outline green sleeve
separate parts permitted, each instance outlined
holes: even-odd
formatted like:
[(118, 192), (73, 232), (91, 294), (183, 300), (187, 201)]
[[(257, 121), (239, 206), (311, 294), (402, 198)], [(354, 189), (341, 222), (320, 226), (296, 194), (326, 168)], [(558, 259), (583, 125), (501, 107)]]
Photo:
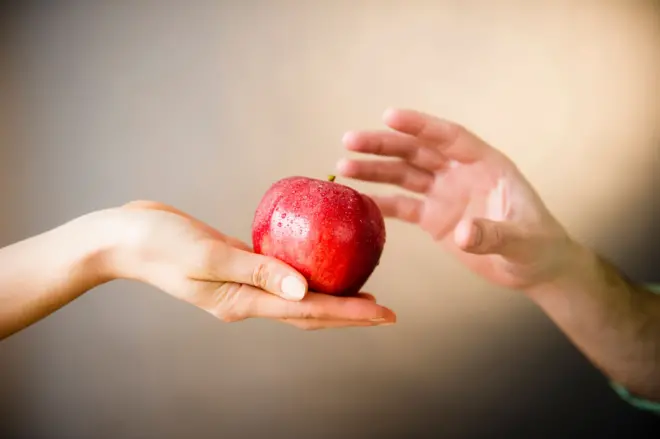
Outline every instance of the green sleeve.
[[(626, 388), (619, 384), (611, 381), (610, 384), (616, 393), (623, 399), (634, 407), (660, 415), (660, 403), (639, 398), (631, 394)], [(654, 284), (652, 285), (646, 285), (650, 290), (660, 295), (660, 284)]]

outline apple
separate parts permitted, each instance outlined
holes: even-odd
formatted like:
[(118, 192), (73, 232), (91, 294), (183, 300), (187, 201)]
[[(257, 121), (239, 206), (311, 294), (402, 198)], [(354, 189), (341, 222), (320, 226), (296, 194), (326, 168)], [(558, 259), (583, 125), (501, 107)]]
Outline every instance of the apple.
[(256, 210), (252, 226), (252, 243), (255, 252), (281, 260), (299, 271), (307, 280), (310, 291), (340, 296), (345, 296), (357, 294), (370, 277), (380, 261), (386, 238), (384, 218), (376, 203), (369, 197), (352, 188), (335, 182), (334, 175), (325, 180), (297, 176), (293, 176), (276, 181), (265, 193)]

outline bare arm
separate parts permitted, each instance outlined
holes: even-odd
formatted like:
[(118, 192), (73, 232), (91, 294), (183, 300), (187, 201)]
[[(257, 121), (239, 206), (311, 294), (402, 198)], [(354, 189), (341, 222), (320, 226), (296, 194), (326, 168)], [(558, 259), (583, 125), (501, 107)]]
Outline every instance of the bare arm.
[(390, 161), (345, 159), (338, 163), (339, 175), (366, 181), (397, 185), (420, 196), (398, 195), (374, 197), (385, 215), (417, 225), (477, 274), (495, 284), (524, 292), (542, 308), (575, 344), (605, 374), (637, 396), (660, 402), (660, 297), (627, 279), (613, 266), (573, 240), (543, 202), (540, 196), (511, 159), (460, 124), (409, 109), (389, 109), (382, 118), (390, 130), (351, 131), (344, 138), (345, 147), (351, 151), (399, 159), (394, 164)]
[(527, 293), (591, 361), (606, 375), (617, 383), (627, 388), (633, 395), (651, 400), (660, 401), (660, 297), (644, 287), (630, 280), (609, 262), (583, 247), (576, 245), (573, 259), (568, 270), (554, 281), (530, 288)]
[(103, 262), (108, 250), (112, 247), (112, 236), (104, 226), (103, 215), (90, 214), (39, 235), (0, 249), (0, 339), (8, 336), (45, 317), (76, 298), (86, 291), (109, 280)]
[(0, 249), (0, 340), (47, 316), (96, 286), (118, 278), (142, 281), (200, 308), (227, 323), (257, 317), (274, 319), (304, 329), (315, 329), (392, 324), (397, 318), (392, 311), (377, 304), (373, 296), (362, 292), (354, 297), (336, 297), (307, 291), (305, 278), (292, 268), (278, 260), (253, 253), (246, 244), (227, 236), (194, 218), (172, 207), (160, 203), (140, 201), (118, 208), (91, 213), (39, 235)]

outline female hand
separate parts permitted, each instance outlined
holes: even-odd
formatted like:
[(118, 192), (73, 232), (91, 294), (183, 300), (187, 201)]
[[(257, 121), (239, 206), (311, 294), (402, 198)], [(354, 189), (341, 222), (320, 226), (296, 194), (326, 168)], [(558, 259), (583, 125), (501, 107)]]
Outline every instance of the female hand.
[(168, 205), (150, 201), (136, 201), (120, 207), (117, 228), (125, 231), (116, 251), (107, 260), (108, 268), (113, 278), (126, 278), (141, 281), (154, 286), (178, 298), (201, 308), (225, 322), (234, 322), (256, 317), (275, 319), (303, 329), (314, 329), (356, 326), (370, 326), (395, 323), (396, 317), (392, 311), (376, 304), (373, 296), (363, 293), (353, 297), (336, 297), (307, 291), (306, 281), (299, 273), (279, 260), (253, 253), (247, 244), (227, 236), (198, 220)]

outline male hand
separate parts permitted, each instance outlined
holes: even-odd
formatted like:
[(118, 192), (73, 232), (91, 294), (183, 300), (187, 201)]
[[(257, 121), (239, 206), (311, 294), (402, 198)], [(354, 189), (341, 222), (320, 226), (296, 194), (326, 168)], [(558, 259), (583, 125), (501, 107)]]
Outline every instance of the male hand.
[(390, 109), (384, 113), (384, 123), (393, 130), (348, 132), (342, 139), (347, 150), (398, 159), (394, 160), (340, 160), (337, 171), (343, 176), (365, 181), (397, 185), (410, 191), (411, 195), (373, 196), (385, 216), (416, 224), (458, 256), (469, 268), (494, 283), (508, 287), (522, 289), (550, 280), (561, 272), (568, 251), (572, 251), (573, 243), (561, 225), (551, 214), (533, 188), (509, 158), (463, 127), (455, 123), (412, 110)]

